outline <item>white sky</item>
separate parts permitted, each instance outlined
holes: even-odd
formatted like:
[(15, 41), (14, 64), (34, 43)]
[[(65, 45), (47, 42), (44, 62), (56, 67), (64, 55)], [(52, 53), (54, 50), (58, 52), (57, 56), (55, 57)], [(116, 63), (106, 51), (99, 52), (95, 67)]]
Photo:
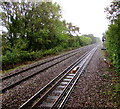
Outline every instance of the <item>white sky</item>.
[[(108, 20), (106, 18), (106, 13), (104, 13), (105, 10), (103, 9), (107, 6), (109, 6), (111, 0), (53, 0), (53, 2), (57, 2), (61, 7), (62, 9), (62, 13), (63, 19), (64, 19), (68, 22), (72, 22), (72, 24), (80, 28), (80, 33), (83, 34), (93, 34), (97, 37), (102, 37), (102, 33), (103, 33), (107, 30), (108, 24)], [(0, 31), (1, 33), (1, 29)]]
[(107, 30), (108, 24), (108, 20), (106, 18), (106, 13), (104, 13), (104, 8), (110, 4), (111, 0), (53, 0), (53, 2), (57, 2), (62, 8), (62, 13), (63, 19), (64, 19), (68, 22), (72, 22), (72, 24), (79, 27), (80, 29), (80, 33), (83, 34), (93, 34), (97, 37), (102, 37), (102, 33), (103, 33)]

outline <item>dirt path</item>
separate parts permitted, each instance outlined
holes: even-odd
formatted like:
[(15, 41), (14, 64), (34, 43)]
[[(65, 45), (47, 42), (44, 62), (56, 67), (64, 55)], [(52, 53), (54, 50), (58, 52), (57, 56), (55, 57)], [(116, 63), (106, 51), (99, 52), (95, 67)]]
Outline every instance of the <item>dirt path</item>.
[(101, 48), (99, 48), (93, 57), (86, 70), (81, 76), (79, 80), (76, 85), (75, 89), (74, 89), (72, 94), (65, 107), (65, 108), (69, 108), (68, 107), (72, 109), (76, 108), (83, 109), (85, 108), (89, 109), (90, 108), (95, 109), (93, 108), (98, 109), (108, 108), (115, 109), (113, 108), (117, 109), (114, 105), (111, 100), (110, 101), (111, 96), (109, 96), (105, 93), (108, 92), (110, 89), (110, 85), (114, 83), (112, 83), (113, 74), (114, 76), (113, 72), (108, 71), (109, 66), (105, 63), (103, 54), (101, 50)]

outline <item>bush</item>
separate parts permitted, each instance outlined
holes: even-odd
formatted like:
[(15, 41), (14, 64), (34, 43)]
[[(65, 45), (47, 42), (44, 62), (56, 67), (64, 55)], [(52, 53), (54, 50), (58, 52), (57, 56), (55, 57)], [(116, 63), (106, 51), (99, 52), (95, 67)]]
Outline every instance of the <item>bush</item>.
[(2, 55), (2, 59), (3, 67), (6, 65), (13, 64), (15, 64), (19, 62), (28, 61), (32, 61), (38, 58), (42, 58), (44, 56), (55, 54), (56, 54), (62, 50), (63, 49), (62, 46), (58, 46), (60, 47), (56, 47), (52, 49), (41, 51), (35, 51), (37, 52), (34, 51), (30, 52), (26, 51), (22, 51), (14, 50), (12, 52), (8, 51), (6, 53), (3, 57)]
[(107, 51), (111, 60), (118, 70), (120, 73), (120, 36), (119, 38), (120, 34), (120, 31), (118, 23), (119, 24), (120, 24), (120, 20), (119, 20), (115, 23), (110, 25), (107, 31), (105, 37), (106, 35), (106, 45)]
[(2, 62), (3, 66), (7, 64), (15, 64), (19, 62), (25, 61), (34, 60), (35, 59), (34, 56), (35, 53), (34, 52), (30, 53), (26, 51), (22, 51), (14, 50), (12, 52), (8, 51), (6, 53), (3, 57), (2, 55)]
[(14, 52), (7, 51), (5, 55), (3, 56), (2, 57), (2, 63), (3, 65), (8, 64), (14, 64), (20, 61), (19, 56), (19, 54), (18, 53), (14, 51)]

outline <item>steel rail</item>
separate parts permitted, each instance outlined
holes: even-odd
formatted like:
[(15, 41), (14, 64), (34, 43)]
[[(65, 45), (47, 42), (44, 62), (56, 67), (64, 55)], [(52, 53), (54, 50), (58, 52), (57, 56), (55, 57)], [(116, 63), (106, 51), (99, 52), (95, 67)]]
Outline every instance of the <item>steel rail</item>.
[[(61, 102), (63, 99), (65, 94), (66, 95), (66, 92), (69, 91), (69, 89), (71, 89), (71, 85), (73, 85), (75, 81), (76, 82), (79, 77), (79, 75), (81, 74), (80, 70), (83, 70), (83, 68), (85, 68), (85, 63), (88, 62), (89, 59), (89, 60), (92, 53), (89, 54), (83, 61), (80, 65), (80, 67), (79, 70), (76, 72), (76, 74), (74, 75), (73, 79), (71, 79), (71, 81), (67, 84), (67, 86), (64, 88), (63, 92), (59, 96), (55, 101), (50, 108), (54, 109), (53, 108), (56, 108), (56, 107), (58, 108), (58, 107), (61, 107), (59, 106), (60, 105), (59, 102)], [(39, 102), (38, 102), (38, 105), (39, 105)], [(87, 59), (88, 59), (88, 60)]]
[[(31, 67), (17, 72), (13, 74), (7, 75), (9, 76), (2, 77), (2, 80), (5, 80), (9, 78), (19, 74), (26, 71), (39, 66), (47, 63), (60, 58), (67, 55), (71, 54), (72, 53), (67, 53), (69, 54), (64, 54), (54, 58), (41, 63)], [(72, 54), (73, 52), (74, 52), (73, 50)]]
[[(55, 85), (50, 85), (55, 83), (56, 83), (56, 84), (60, 82), (61, 78), (61, 75), (63, 77), (68, 74), (66, 73), (69, 73), (71, 69), (72, 71), (72, 67), (73, 68), (78, 64), (87, 56), (88, 56), (88, 51), (85, 55), (84, 53), (84, 56), (82, 56), (70, 66), (66, 69), (54, 79), (48, 84), (39, 91), (27, 101), (22, 105), (18, 108), (21, 109), (25, 109), (23, 108), (27, 109), (31, 107), (28, 107), (32, 104), (33, 104), (34, 101), (41, 96), (43, 96), (40, 98), (44, 99), (44, 94), (46, 96), (45, 92), (48, 93), (49, 91), (46, 92), (47, 89), (48, 91), (49, 87), (53, 86), (51, 87), (55, 87)], [(57, 80), (59, 79), (59, 81), (58, 82), (54, 82)]]
[[(68, 72), (61, 77), (49, 90), (42, 95), (42, 97), (37, 100), (38, 101), (34, 103), (30, 109), (37, 108), (38, 105), (41, 104), (48, 95), (55, 90), (55, 89), (62, 81), (66, 76), (67, 75), (69, 75), (67, 74), (71, 71)], [(57, 102), (53, 103), (53, 106), (51, 107), (56, 107), (56, 103)], [(76, 65), (79, 64), (80, 61), (82, 61), (81, 59), (79, 62), (78, 61)], [(63, 92), (61, 95), (58, 96), (62, 97), (63, 96)], [(67, 89), (67, 85), (65, 89), (65, 90), (62, 91), (68, 90)], [(55, 100), (58, 101), (58, 100), (59, 99)], [(83, 57), (82, 59), (84, 59)], [(70, 82), (71, 82), (71, 81), (70, 80)], [(69, 84), (70, 84), (70, 83), (69, 82)], [(43, 106), (43, 108), (44, 108), (44, 107)]]
[(30, 105), (32, 102), (33, 101), (37, 100), (35, 99), (37, 98), (42, 94), (50, 87), (51, 87), (51, 84), (53, 84), (64, 74), (68, 71), (70, 71), (74, 66), (75, 68), (75, 65), (79, 60), (80, 59), (85, 56), (88, 52), (83, 55), (78, 59), (71, 65), (62, 72), (49, 83), (40, 90), (33, 96), (27, 101), (22, 105), (21, 105), (19, 109), (23, 109)]
[(32, 74), (22, 78), (22, 79), (14, 83), (13, 83), (6, 87), (2, 89), (2, 93), (3, 93), (12, 88), (16, 86), (17, 85), (18, 85), (23, 82), (36, 75), (40, 73), (41, 72), (42, 72), (55, 65), (67, 59), (68, 59), (78, 53), (79, 52), (75, 53), (74, 53), (70, 56), (68, 56), (68, 57), (57, 62), (45, 67), (44, 69), (40, 69), (40, 70)]
[[(31, 69), (39, 66), (47, 63), (60, 58), (62, 57), (70, 54), (76, 52), (75, 54), (79, 53), (83, 47), (81, 47), (81, 48), (73, 50), (72, 52), (64, 53), (66, 54), (59, 55), (52, 59), (48, 60), (47, 60), (44, 62), (38, 64), (25, 69), (12, 74), (6, 76), (1, 78), (3, 80), (5, 80), (9, 78), (17, 75), (21, 73)], [(91, 46), (92, 46), (92, 45), (91, 44)], [(80, 50), (80, 51), (79, 52), (79, 50)]]
[(61, 102), (58, 108), (58, 109), (62, 109), (67, 101), (71, 94), (74, 89), (74, 87), (79, 79), (81, 75), (84, 71), (85, 69), (88, 65), (94, 54), (97, 49), (96, 47), (94, 51), (92, 55), (91, 53), (91, 55), (84, 65), (82, 69), (77, 71), (79, 72), (79, 74), (75, 81), (73, 82), (71, 87), (64, 97), (64, 98)]

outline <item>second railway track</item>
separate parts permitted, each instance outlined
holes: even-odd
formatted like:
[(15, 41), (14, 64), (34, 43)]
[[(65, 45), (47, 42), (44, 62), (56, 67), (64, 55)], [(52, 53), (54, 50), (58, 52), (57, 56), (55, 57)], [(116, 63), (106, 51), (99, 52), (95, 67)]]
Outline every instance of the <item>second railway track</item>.
[[(9, 89), (14, 87), (15, 86), (28, 79), (47, 69), (63, 61), (70, 58), (71, 57), (77, 54), (82, 50), (80, 49), (76, 49), (78, 50), (74, 50), (71, 52), (66, 53), (62, 55), (57, 56), (54, 58), (41, 63), (31, 67), (18, 72), (7, 76), (2, 78), (3, 82), (3, 84), (4, 84), (4, 80), (5, 81), (8, 79), (8, 80), (12, 78), (14, 81), (15, 82), (9, 83), (6, 82), (8, 84), (6, 85), (3, 85), (3, 87), (2, 91), (3, 93)], [(29, 75), (27, 74), (26, 76), (22, 76), (22, 73), (26, 73), (26, 71), (33, 69), (37, 67), (42, 66), (42, 65), (46, 65), (47, 66), (42, 69), (39, 69), (36, 71), (32, 73), (29, 73)], [(49, 63), (52, 61), (56, 61), (54, 63), (49, 65)], [(60, 58), (62, 59), (58, 61), (59, 58)], [(16, 76), (20, 75), (19, 76), (19, 77)], [(20, 78), (22, 79), (17, 79)]]
[(58, 108), (62, 108), (66, 102), (74, 87), (81, 74), (85, 69), (92, 57), (97, 49), (97, 47), (93, 48), (90, 52), (88, 52), (82, 56), (76, 61), (66, 69), (62, 72), (55, 78), (49, 83), (40, 90), (33, 96), (27, 101), (22, 105), (18, 108), (21, 109), (42, 109), (47, 108), (52, 109), (57, 107)]

